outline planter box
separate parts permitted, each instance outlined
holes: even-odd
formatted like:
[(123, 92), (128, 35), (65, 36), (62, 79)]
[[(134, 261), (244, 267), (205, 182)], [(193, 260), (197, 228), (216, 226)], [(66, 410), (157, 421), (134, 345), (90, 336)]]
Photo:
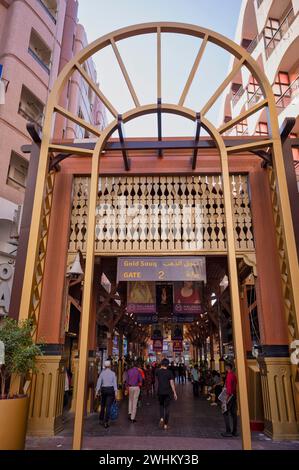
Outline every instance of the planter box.
[(23, 398), (8, 399), (0, 400), (0, 450), (23, 450), (25, 446), (29, 401), (29, 397), (21, 397)]

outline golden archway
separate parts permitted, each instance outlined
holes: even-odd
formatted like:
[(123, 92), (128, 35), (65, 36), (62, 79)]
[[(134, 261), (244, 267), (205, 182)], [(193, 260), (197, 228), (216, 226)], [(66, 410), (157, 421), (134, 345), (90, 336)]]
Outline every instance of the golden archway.
[[(273, 162), (272, 183), (275, 187), (274, 202), (277, 206), (282, 229), (281, 240), (284, 257), (281, 262), (282, 269), (287, 275), (287, 279), (289, 296), (285, 299), (288, 325), (292, 325), (294, 336), (298, 336), (299, 296), (295, 288), (299, 283), (299, 272), (295, 254), (296, 250), (285, 172), (283, 162), (280, 136), (274, 96), (269, 81), (250, 54), (232, 41), (219, 34), (207, 29), (192, 25), (176, 23), (161, 22), (136, 25), (110, 33), (95, 41), (82, 51), (68, 63), (58, 78), (50, 95), (46, 109), (39, 165), (26, 264), (20, 311), (20, 318), (32, 318), (37, 326), (38, 322), (50, 214), (55, 172), (48, 169), (51, 155), (58, 153), (85, 155), (92, 157), (91, 188), (89, 198), (88, 232), (80, 346), (80, 354), (77, 401), (74, 436), (74, 449), (80, 449), (82, 439), (84, 402), (88, 346), (88, 332), (94, 259), (95, 215), (100, 156), (108, 139), (117, 128), (119, 112), (89, 76), (84, 68), (84, 62), (96, 53), (108, 46), (112, 48), (135, 106), (120, 117), (124, 123), (140, 116), (157, 112), (177, 114), (195, 122), (200, 115), (201, 124), (213, 138), (218, 148), (221, 159), (227, 233), (227, 243), (235, 345), (240, 390), (246, 391), (245, 361), (243, 345), (235, 251), (233, 232), (233, 221), (229, 181), (228, 154), (265, 148), (271, 149)], [(156, 34), (157, 80), (157, 103), (141, 105), (116, 43), (124, 39), (145, 34)], [(161, 37), (163, 33), (183, 34), (198, 38), (202, 41), (185, 85), (181, 93), (178, 103), (162, 103), (162, 64)], [(185, 101), (209, 41), (232, 54), (235, 58), (233, 68), (201, 110), (184, 108)], [(257, 81), (263, 98), (259, 101), (217, 129), (206, 119), (206, 115), (242, 67), (247, 68)], [(78, 72), (115, 119), (101, 131), (89, 122), (63, 108), (59, 103), (61, 94), (68, 81), (74, 72)], [(237, 146), (226, 148), (222, 135), (227, 131), (263, 108), (267, 109), (268, 121), (270, 132), (269, 138), (261, 141), (253, 140)], [(56, 112), (95, 135), (98, 139), (95, 149), (91, 151), (88, 146), (65, 145), (52, 142), (53, 119)], [(247, 393), (240, 393), (243, 447), (248, 450), (251, 446)]]

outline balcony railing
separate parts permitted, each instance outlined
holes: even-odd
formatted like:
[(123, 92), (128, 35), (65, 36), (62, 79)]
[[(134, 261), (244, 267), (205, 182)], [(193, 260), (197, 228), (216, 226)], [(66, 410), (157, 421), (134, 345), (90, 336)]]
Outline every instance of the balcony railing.
[(250, 43), (247, 47), (247, 51), (251, 54), (253, 52), (257, 45), (259, 41), (259, 35), (257, 35)]
[(293, 8), (291, 8), (275, 33), (269, 42), (266, 46), (266, 54), (267, 58), (269, 58), (274, 50), (280, 42), (286, 33), (289, 29), (295, 18), (295, 16)]
[(279, 97), (278, 98), (276, 102), (276, 106), (281, 109), (281, 108), (285, 108), (295, 99), (293, 98), (298, 97), (299, 100), (299, 75), (290, 85), (283, 94)]
[(225, 135), (230, 136), (241, 136), (248, 135), (248, 126), (245, 126), (243, 130), (241, 131), (238, 130), (236, 125), (234, 127), (230, 129), (225, 132)]
[(259, 86), (254, 93), (247, 99), (248, 105), (249, 107), (255, 105), (259, 101), (262, 96), (263, 98), (263, 93), (261, 88)]
[(52, 20), (56, 25), (56, 19), (55, 17), (44, 2), (42, 0), (38, 0), (39, 4), (41, 5), (48, 15)]
[(49, 75), (50, 73), (50, 69), (42, 60), (31, 48), (28, 48), (28, 52), (42, 67)]
[(232, 105), (235, 106), (236, 106), (237, 103), (244, 93), (245, 91), (243, 87), (241, 86), (238, 91), (234, 94), (231, 100), (232, 101)]

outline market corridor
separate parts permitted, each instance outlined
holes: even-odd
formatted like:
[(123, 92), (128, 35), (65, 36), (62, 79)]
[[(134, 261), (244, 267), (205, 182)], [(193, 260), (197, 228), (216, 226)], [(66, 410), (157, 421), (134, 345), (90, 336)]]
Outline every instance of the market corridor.
[[(176, 384), (178, 398), (177, 402), (171, 401), (169, 428), (167, 431), (161, 430), (158, 425), (159, 421), (159, 409), (157, 397), (153, 397), (147, 398), (143, 392), (141, 407), (137, 409), (136, 423), (133, 424), (128, 421), (127, 399), (123, 400), (120, 406), (120, 414), (117, 422), (111, 422), (109, 429), (105, 429), (99, 425), (97, 413), (87, 418), (85, 425), (85, 435), (89, 436), (161, 436), (186, 437), (217, 438), (222, 438), (221, 434), (225, 429), (220, 408), (211, 406), (205, 397), (194, 398), (192, 392), (192, 386), (188, 381), (187, 384)], [(66, 429), (63, 434), (67, 433)]]
[[(178, 398), (177, 403), (172, 399), (170, 410), (170, 417), (169, 428), (166, 432), (158, 427), (159, 419), (159, 410), (157, 397), (153, 397), (147, 398), (143, 391), (141, 407), (137, 409), (136, 423), (132, 424), (128, 420), (127, 398), (123, 400), (120, 405), (120, 414), (118, 420), (110, 423), (110, 427), (106, 430), (103, 426), (99, 425), (98, 414), (93, 414), (87, 418), (85, 424), (85, 436), (151, 436), (160, 437), (171, 436), (175, 437), (212, 438), (222, 438), (221, 434), (225, 429), (220, 407), (212, 407), (205, 397), (193, 398), (192, 385), (188, 382), (185, 384), (176, 384)], [(68, 421), (63, 435), (70, 434), (72, 422)], [(239, 439), (234, 437), (234, 441)]]
[[(158, 428), (159, 416), (157, 397), (149, 398), (143, 396), (142, 405), (138, 410), (135, 425), (129, 422), (127, 416), (127, 399), (121, 401), (119, 418), (116, 422), (112, 422), (110, 427), (106, 430), (99, 423), (97, 413), (89, 415), (85, 421), (83, 449), (88, 450), (193, 450), (225, 450), (242, 448), (241, 438), (222, 438), (221, 433), (225, 429), (220, 407), (211, 407), (205, 397), (193, 398), (192, 386), (188, 381), (186, 385), (176, 384), (178, 398), (177, 402), (172, 401), (169, 428), (167, 432)], [(27, 437), (26, 448), (34, 450), (42, 449), (62, 450), (71, 449), (74, 417), (71, 413), (65, 416), (65, 430), (55, 437), (49, 438)], [(299, 442), (292, 441), (274, 442), (262, 434), (252, 433), (253, 449), (299, 449)]]

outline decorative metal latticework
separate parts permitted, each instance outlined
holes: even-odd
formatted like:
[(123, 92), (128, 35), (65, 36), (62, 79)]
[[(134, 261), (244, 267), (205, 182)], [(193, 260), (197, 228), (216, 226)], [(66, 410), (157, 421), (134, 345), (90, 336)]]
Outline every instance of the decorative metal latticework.
[[(158, 253), (204, 251), (217, 253), (226, 251), (226, 232), (222, 180), (220, 175), (199, 175), (195, 176), (140, 176), (130, 177), (124, 176), (99, 178), (98, 199), (96, 217), (96, 233), (95, 250), (96, 254), (119, 253)], [(238, 251), (254, 251), (254, 245), (250, 204), (248, 193), (248, 184), (246, 175), (232, 175), (231, 183), (235, 228), (235, 246)], [(69, 251), (74, 252), (78, 250), (86, 252), (89, 183), (90, 177), (75, 177)]]
[(56, 171), (50, 171), (47, 176), (45, 193), (43, 202), (39, 245), (34, 274), (33, 284), (33, 288), (31, 296), (30, 308), (28, 318), (32, 320), (34, 325), (33, 338), (36, 340), (38, 320), (40, 308), (43, 280), (47, 247), (48, 235), (52, 204), (55, 177)]
[(281, 278), (282, 282), (284, 305), (289, 334), (292, 341), (297, 339), (298, 331), (296, 331), (297, 325), (296, 327), (295, 309), (293, 296), (290, 279), (289, 268), (287, 258), (283, 228), (280, 214), (278, 196), (278, 191), (275, 174), (273, 169), (268, 169), (269, 177), (273, 212), (279, 258)]

